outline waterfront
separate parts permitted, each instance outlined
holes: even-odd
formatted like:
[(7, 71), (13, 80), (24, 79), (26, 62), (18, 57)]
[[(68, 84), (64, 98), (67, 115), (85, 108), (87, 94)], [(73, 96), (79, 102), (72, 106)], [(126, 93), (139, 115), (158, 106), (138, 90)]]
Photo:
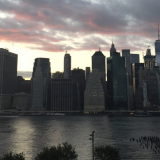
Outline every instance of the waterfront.
[(160, 156), (160, 153), (157, 154), (153, 153), (151, 149), (144, 149), (140, 147), (139, 143), (129, 141), (129, 138), (133, 137), (138, 138), (141, 136), (159, 136), (160, 131), (160, 127), (158, 125), (160, 122), (160, 117), (142, 117), (120, 116), (108, 116), (104, 115), (102, 116), (37, 116), (25, 117), (21, 116), (17, 117), (0, 117), (0, 145), (1, 155), (9, 151), (18, 152), (16, 153), (23, 152), (25, 155), (27, 160), (31, 160), (34, 159), (35, 155), (41, 151), (43, 147), (60, 144), (64, 142), (68, 142), (74, 146), (76, 151), (78, 154), (78, 160), (90, 160), (92, 155), (91, 150), (91, 141), (89, 140), (91, 132), (95, 130), (95, 146), (103, 145), (108, 144), (113, 146), (119, 149), (121, 157), (128, 160), (134, 159), (138, 160), (143, 159), (154, 160), (158, 160)]

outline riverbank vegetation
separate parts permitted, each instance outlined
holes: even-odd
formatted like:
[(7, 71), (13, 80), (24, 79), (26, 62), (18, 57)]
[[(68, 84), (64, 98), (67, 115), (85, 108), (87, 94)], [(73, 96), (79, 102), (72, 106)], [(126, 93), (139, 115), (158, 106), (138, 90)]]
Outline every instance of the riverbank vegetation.
[[(58, 144), (58, 146), (45, 147), (41, 152), (37, 154), (34, 160), (76, 160), (78, 159), (78, 155), (75, 150), (72, 146), (72, 145), (66, 142), (61, 145), (62, 144)], [(119, 151), (116, 149), (110, 146), (106, 145), (106, 146), (95, 147), (95, 150), (94, 155), (96, 159), (101, 160), (120, 160)], [(25, 160), (25, 155), (22, 153), (16, 154), (18, 153), (14, 154), (11, 152), (6, 154), (0, 159), (1, 160)]]

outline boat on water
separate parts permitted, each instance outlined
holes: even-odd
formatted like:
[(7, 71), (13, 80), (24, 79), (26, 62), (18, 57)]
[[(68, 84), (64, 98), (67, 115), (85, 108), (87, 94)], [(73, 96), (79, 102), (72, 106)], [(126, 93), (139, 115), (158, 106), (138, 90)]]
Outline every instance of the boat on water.
[(136, 112), (132, 115), (134, 115), (134, 117), (148, 117), (152, 116), (152, 114), (148, 112), (138, 111), (140, 112)]

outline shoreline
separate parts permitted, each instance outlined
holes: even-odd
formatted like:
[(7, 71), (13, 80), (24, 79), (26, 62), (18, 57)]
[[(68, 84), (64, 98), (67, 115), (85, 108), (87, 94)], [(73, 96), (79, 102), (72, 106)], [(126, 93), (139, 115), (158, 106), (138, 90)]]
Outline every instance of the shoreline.
[[(3, 111), (1, 109), (0, 113), (0, 117), (5, 117), (5, 116), (9, 117), (10, 115), (10, 117), (17, 116), (134, 116), (134, 112), (135, 113), (138, 111), (113, 111), (97, 112), (88, 113), (82, 112), (62, 112), (46, 111), (23, 111), (25, 112), (19, 111), (5, 111), (7, 110)], [(151, 116), (160, 116), (160, 111), (149, 111), (147, 112), (151, 114)], [(144, 111), (140, 111), (138, 112), (143, 112)]]

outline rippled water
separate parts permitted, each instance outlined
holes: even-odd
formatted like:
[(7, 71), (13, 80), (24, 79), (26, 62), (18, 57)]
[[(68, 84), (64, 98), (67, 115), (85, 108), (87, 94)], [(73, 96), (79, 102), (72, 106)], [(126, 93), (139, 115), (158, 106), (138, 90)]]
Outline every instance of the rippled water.
[(47, 116), (41, 117), (0, 117), (0, 156), (9, 151), (18, 153), (23, 152), (25, 155), (27, 160), (31, 160), (34, 159), (35, 155), (41, 151), (43, 147), (60, 144), (64, 142), (67, 142), (73, 145), (75, 149), (78, 154), (78, 160), (91, 160), (91, 141), (89, 140), (91, 132), (95, 130), (95, 146), (98, 146), (108, 144), (113, 146), (119, 149), (120, 153), (122, 159), (134, 160), (134, 159), (138, 160), (142, 159), (149, 160), (160, 160), (160, 153), (158, 154), (153, 153), (151, 149), (143, 149), (138, 143), (134, 142), (130, 142), (128, 138), (133, 137), (138, 138), (141, 136), (160, 136), (160, 117), (130, 117), (114, 116), (112, 117), (104, 116)]

